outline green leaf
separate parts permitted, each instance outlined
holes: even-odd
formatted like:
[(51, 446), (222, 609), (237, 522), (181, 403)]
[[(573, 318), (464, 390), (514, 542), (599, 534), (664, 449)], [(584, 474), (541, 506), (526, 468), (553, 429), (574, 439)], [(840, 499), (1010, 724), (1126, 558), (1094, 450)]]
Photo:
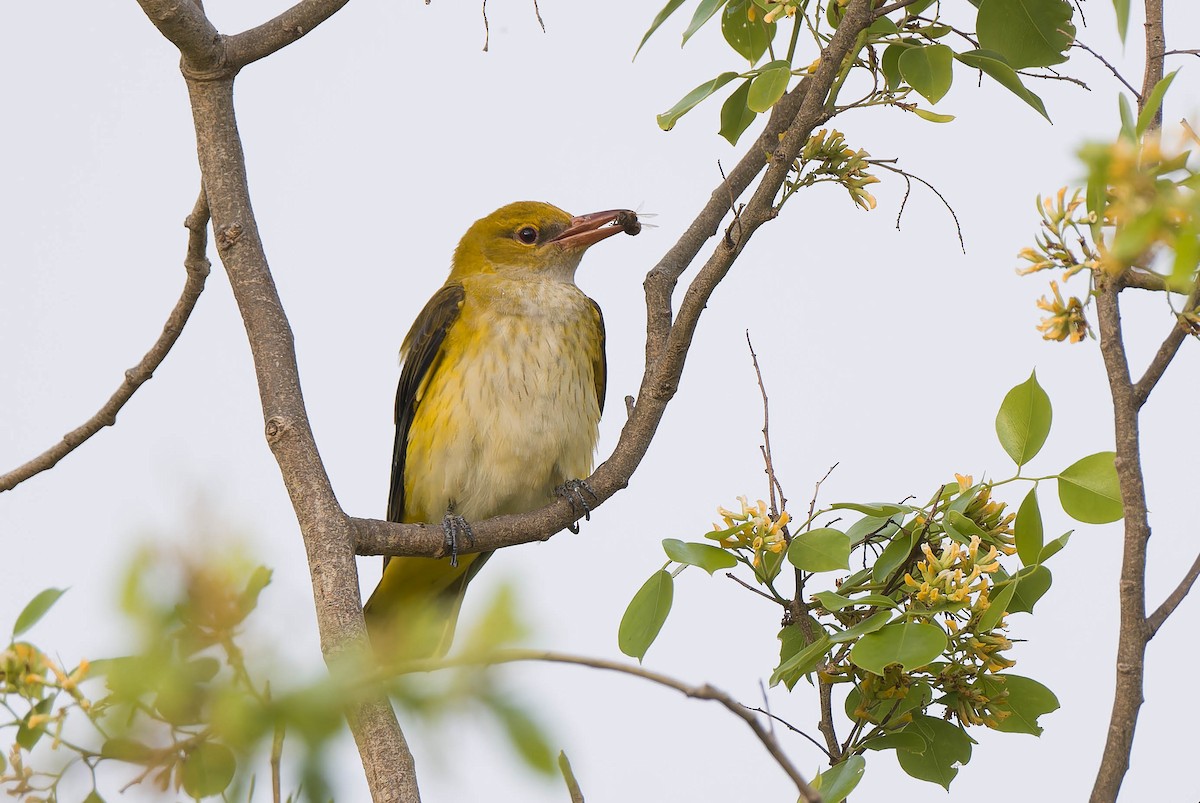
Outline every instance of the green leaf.
[(695, 33), (719, 10), (725, 5), (728, 0), (701, 0), (688, 26), (683, 35), (681, 46), (686, 43), (691, 36)]
[(891, 541), (876, 560), (872, 568), (872, 579), (877, 583), (886, 581), (893, 573), (906, 562), (917, 542), (920, 533), (916, 530), (907, 533), (903, 531), (899, 532)]
[(931, 103), (935, 103), (943, 97), (951, 86), (952, 78), (953, 51), (947, 46), (938, 44), (929, 46), (908, 48), (899, 56), (898, 67), (906, 82)]
[(66, 589), (47, 588), (38, 593), (22, 610), (18, 616), (13, 626), (12, 637), (14, 639), (27, 631), (37, 623), (49, 610), (66, 591)]
[(889, 597), (878, 594), (870, 594), (854, 599), (840, 595), (831, 591), (825, 591), (812, 594), (812, 598), (818, 601), (820, 605), (824, 610), (832, 612), (856, 605), (894, 608), (898, 607), (898, 603)]
[(861, 744), (864, 749), (879, 751), (892, 749), (920, 753), (924, 753), (928, 746), (928, 742), (918, 732), (898, 731), (872, 738)]
[(1094, 454), (1077, 461), (1058, 475), (1058, 489), (1060, 501), (1065, 512), (1078, 521), (1094, 524), (1102, 524), (1120, 520), (1123, 515), (1123, 506), (1121, 501), (1119, 479), (1115, 467), (1115, 452), (1107, 451)]
[(1037, 563), (1044, 563), (1051, 557), (1059, 552), (1068, 542), (1074, 530), (1072, 530), (1045, 545), (1040, 554)]
[(677, 539), (664, 539), (662, 543), (665, 552), (670, 559), (678, 563), (696, 566), (705, 570), (710, 576), (717, 570), (725, 568), (733, 568), (738, 564), (735, 556), (722, 548), (706, 544), (693, 542), (687, 542)]
[(886, 625), (892, 617), (892, 611), (881, 611), (873, 615), (853, 626), (829, 636), (832, 643), (843, 643), (877, 631)]
[(554, 772), (555, 762), (552, 748), (541, 726), (523, 709), (494, 698), (489, 698), (487, 702), (507, 734), (512, 745), (528, 766), (537, 771), (548, 775)]
[(45, 724), (34, 727), (30, 727), (29, 723), (32, 717), (37, 716), (48, 715), (52, 710), (54, 699), (50, 696), (32, 705), (29, 710), (21, 720), (15, 738), (16, 743), (27, 751), (31, 751), (46, 732)]
[(989, 600), (989, 606), (980, 618), (975, 628), (976, 633), (985, 633), (995, 628), (1008, 609), (1020, 583), (1020, 579), (1015, 577)]
[(671, 130), (682, 116), (726, 84), (738, 76), (737, 72), (725, 72), (713, 79), (700, 85), (690, 92), (668, 111), (657, 116), (656, 120), (660, 128), (665, 131)]
[(1014, 525), (1014, 536), (1017, 552), (1023, 565), (1032, 565), (1040, 562), (1043, 548), (1044, 534), (1042, 519), (1035, 486), (1028, 493), (1019, 508)]
[(206, 741), (199, 744), (185, 755), (180, 770), (180, 776), (184, 791), (192, 797), (197, 798), (219, 795), (228, 787), (233, 778), (236, 767), (236, 759), (232, 751), (223, 744)]
[(1113, 0), (1114, 7), (1116, 12), (1118, 30), (1121, 41), (1124, 45), (1128, 28), (1130, 12), (1130, 0)]
[(941, 114), (917, 107), (915, 107), (910, 110), (919, 117), (927, 121), (937, 123), (947, 123), (956, 119), (955, 115)]
[(982, 541), (988, 542), (992, 540), (991, 536), (974, 521), (957, 510), (950, 510), (945, 514), (943, 525), (949, 535), (964, 544), (969, 544), (971, 537), (976, 536)]
[(1019, 467), (1027, 464), (1042, 448), (1050, 431), (1052, 419), (1052, 407), (1048, 396), (1037, 381), (1035, 371), (1029, 379), (1011, 389), (1004, 398), (995, 421), (996, 433), (1003, 448)]
[(1129, 99), (1123, 94), (1118, 94), (1119, 114), (1121, 121), (1121, 135), (1128, 140), (1132, 142), (1136, 139), (1136, 124), (1133, 110)]
[(747, 101), (751, 80), (747, 79), (726, 100), (721, 109), (719, 135), (726, 139), (731, 145), (735, 145), (742, 134), (753, 122), (757, 114), (748, 108)]
[(889, 538), (899, 530), (899, 525), (890, 517), (867, 516), (857, 521), (846, 530), (847, 535), (851, 538), (852, 543), (857, 543), (869, 535), (882, 540)]
[(928, 746), (924, 753), (897, 751), (897, 759), (906, 773), (915, 778), (936, 783), (948, 790), (958, 771), (957, 765), (969, 762), (971, 755), (971, 738), (959, 727), (942, 719), (921, 715), (914, 715), (913, 720), (904, 730), (920, 734), (927, 741)]
[(1035, 605), (1049, 589), (1052, 583), (1052, 575), (1048, 569), (1041, 565), (1036, 565), (1023, 568), (1014, 576), (1018, 581), (1016, 590), (1013, 595), (1012, 600), (1007, 607), (1009, 613), (1032, 612)]
[(1067, 61), (1066, 52), (1074, 41), (1075, 27), (1071, 21), (1073, 10), (1068, 0), (985, 0), (978, 6), (977, 31), (981, 48), (1001, 54), (1012, 68), (1045, 67)]
[(884, 50), (880, 62), (880, 68), (886, 80), (886, 90), (894, 91), (904, 82), (899, 67), (899, 59), (902, 53), (911, 48), (901, 44), (889, 44)]
[(831, 528), (818, 528), (808, 532), (797, 534), (793, 538), (787, 552), (787, 558), (795, 566), (805, 571), (816, 572), (847, 569), (851, 547), (850, 539), (844, 532)]
[(908, 505), (891, 503), (864, 503), (841, 502), (830, 505), (829, 510), (847, 509), (862, 513), (870, 517), (887, 518), (897, 514), (914, 512), (915, 508)]
[(1150, 127), (1162, 106), (1165, 94), (1178, 72), (1178, 68), (1163, 78), (1156, 84), (1139, 113), (1136, 126), (1136, 137), (1140, 139)]
[(764, 11), (748, 0), (733, 0), (725, 8), (721, 22), (722, 32), (727, 43), (740, 55), (753, 65), (763, 56), (776, 33), (777, 24), (764, 22)]
[(684, 0), (670, 0), (653, 20), (650, 27), (644, 35), (634, 55), (634, 59), (654, 32), (683, 4)]
[(999, 702), (998, 709), (1010, 711), (1010, 715), (999, 722), (993, 729), (1003, 732), (1041, 735), (1043, 729), (1037, 721), (1040, 716), (1058, 710), (1060, 704), (1053, 692), (1041, 683), (1026, 677), (1004, 674), (986, 676), (985, 687), (989, 687), (989, 697)]
[(633, 597), (623, 616), (619, 627), (618, 640), (619, 647), (624, 654), (636, 658), (640, 662), (659, 633), (670, 611), (673, 595), (673, 580), (669, 572), (661, 570), (650, 577)]
[(747, 99), (747, 105), (750, 110), (761, 113), (769, 110), (783, 95), (786, 91), (791, 78), (790, 63), (785, 60), (777, 60), (764, 65), (757, 76), (752, 80)]
[(801, 626), (797, 624), (790, 625), (781, 630), (779, 635), (781, 642), (781, 662), (771, 675), (769, 682), (771, 686), (775, 686), (782, 680), (790, 691), (799, 678), (812, 671), (832, 648), (833, 644), (824, 628), (810, 618), (810, 624), (816, 640), (807, 642)]
[(865, 771), (866, 761), (861, 755), (855, 754), (840, 763), (821, 773), (814, 781), (813, 787), (820, 792), (822, 803), (842, 803), (850, 794), (858, 784)]
[[(83, 803), (106, 803), (94, 788), (83, 800)], [(2, 766), (0, 766), (0, 770), (2, 770)]]
[(132, 739), (119, 737), (113, 737), (104, 742), (100, 752), (103, 757), (132, 764), (144, 764), (153, 760), (155, 756), (155, 751), (147, 745)]
[(886, 666), (898, 663), (907, 671), (927, 665), (943, 653), (949, 643), (944, 630), (934, 624), (910, 622), (889, 625), (875, 632), (862, 637), (851, 650), (850, 659), (855, 665), (879, 675), (883, 674)]
[(955, 54), (956, 59), (969, 66), (981, 70), (1028, 104), (1050, 122), (1050, 118), (1041, 99), (1025, 87), (1012, 67), (998, 53), (980, 49)]

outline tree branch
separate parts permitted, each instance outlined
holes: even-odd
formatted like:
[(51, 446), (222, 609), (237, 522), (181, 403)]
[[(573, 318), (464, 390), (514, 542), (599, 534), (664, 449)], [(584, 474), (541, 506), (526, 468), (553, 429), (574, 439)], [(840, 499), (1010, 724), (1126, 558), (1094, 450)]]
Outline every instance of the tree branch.
[[(197, 148), (204, 185), (211, 209), (214, 236), (247, 332), (262, 401), (267, 440), (281, 470), (303, 537), (309, 563), (322, 651), (328, 664), (364, 658), (369, 649), (362, 615), (352, 526), (337, 502), (313, 439), (300, 386), (292, 333), (270, 272), (249, 199), (244, 158), (233, 106), (233, 77), (222, 80), (187, 79), (197, 136)], [(347, 713), (374, 801), (416, 803), (420, 800), (412, 757), (387, 696), (378, 694), (366, 696)]]
[(792, 780), (803, 799), (812, 803), (820, 803), (822, 797), (806, 780), (784, 752), (771, 730), (765, 728), (749, 708), (738, 702), (725, 692), (708, 684), (690, 685), (671, 677), (638, 666), (602, 659), (550, 651), (512, 649), (499, 651), (480, 656), (464, 656), (447, 660), (410, 662), (401, 666), (399, 671), (406, 673), (430, 671), (453, 666), (495, 665), (509, 663), (535, 661), (575, 665), (615, 672), (632, 676), (675, 690), (690, 698), (715, 701), (746, 723), (769, 753)]
[[(1188, 334), (1189, 330), (1182, 321), (1176, 320), (1175, 325), (1167, 335), (1143, 374), (1134, 387), (1134, 393), (1137, 405), (1140, 409), (1145, 404), (1154, 388), (1177, 353)], [(1183, 309), (1189, 311), (1196, 308), (1200, 301), (1200, 283), (1198, 283), (1186, 300)]]
[(1175, 589), (1146, 620), (1146, 626), (1148, 631), (1147, 639), (1152, 639), (1161, 627), (1188, 594), (1200, 574), (1200, 556), (1199, 554), (1189, 569)]
[(137, 0), (146, 15), (159, 31), (180, 50), (183, 59), (190, 69), (201, 72), (217, 70), (223, 65), (225, 50), (221, 35), (208, 19), (200, 5), (192, 0)]
[(302, 0), (286, 11), (265, 23), (226, 39), (226, 56), (229, 63), (239, 68), (270, 55), (303, 37), (346, 5), (349, 0)]
[(193, 210), (183, 223), (189, 230), (188, 244), (184, 264), (187, 275), (184, 287), (157, 340), (137, 365), (125, 372), (124, 380), (107, 402), (90, 418), (81, 425), (65, 435), (59, 442), (36, 457), (0, 477), (0, 492), (11, 490), (23, 481), (51, 468), (103, 428), (115, 424), (118, 413), (140, 387), (153, 376), (154, 372), (163, 361), (179, 337), (203, 289), (210, 270), (210, 264), (206, 257), (207, 239), (205, 235), (210, 213), (202, 190)]

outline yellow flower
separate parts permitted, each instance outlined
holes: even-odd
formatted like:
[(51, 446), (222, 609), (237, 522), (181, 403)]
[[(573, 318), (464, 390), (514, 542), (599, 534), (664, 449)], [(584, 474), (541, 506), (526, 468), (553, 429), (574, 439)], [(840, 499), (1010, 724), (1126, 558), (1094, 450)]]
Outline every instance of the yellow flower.
[(1044, 297), (1038, 300), (1037, 305), (1040, 309), (1052, 313), (1037, 325), (1038, 330), (1042, 332), (1044, 339), (1059, 341), (1068, 340), (1072, 343), (1080, 342), (1091, 331), (1083, 311), (1082, 301), (1073, 296), (1065, 302), (1055, 281), (1050, 282), (1053, 300)]

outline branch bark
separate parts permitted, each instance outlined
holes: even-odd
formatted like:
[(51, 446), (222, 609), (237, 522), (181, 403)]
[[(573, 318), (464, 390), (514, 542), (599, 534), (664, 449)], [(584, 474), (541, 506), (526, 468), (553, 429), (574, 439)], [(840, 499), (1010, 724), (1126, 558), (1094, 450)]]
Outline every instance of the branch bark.
[(114, 425), (118, 413), (142, 385), (152, 377), (179, 337), (203, 289), (211, 266), (206, 256), (207, 243), (206, 230), (210, 213), (202, 190), (193, 209), (184, 224), (189, 230), (188, 244), (184, 264), (187, 275), (181, 295), (168, 317), (159, 337), (142, 359), (125, 373), (123, 382), (103, 406), (83, 424), (69, 432), (57, 443), (33, 459), (0, 476), (0, 492), (11, 490), (24, 481), (51, 468), (103, 428)]
[(1188, 571), (1174, 590), (1147, 619), (1148, 639), (1153, 638), (1161, 627), (1188, 594), (1195, 582), (1200, 576), (1200, 555), (1198, 555)]
[[(1173, 329), (1141, 381), (1132, 383), (1121, 323), (1119, 295), (1124, 286), (1120, 278), (1100, 276), (1097, 282), (1097, 304), (1100, 345), (1113, 403), (1116, 456), (1115, 460), (1124, 512), (1124, 531), (1121, 580), (1119, 586), (1120, 622), (1116, 663), (1116, 683), (1106, 742), (1091, 794), (1090, 803), (1115, 803), (1128, 768), (1136, 726), (1144, 697), (1145, 647), (1158, 627), (1145, 616), (1147, 544), (1151, 534), (1140, 454), (1139, 413), (1149, 394), (1179, 347), (1170, 345), (1182, 328)], [(1165, 45), (1162, 0), (1145, 0), (1146, 60), (1139, 111), (1162, 76)], [(1186, 580), (1177, 591), (1181, 598), (1192, 584)], [(1161, 125), (1161, 108), (1152, 126)], [(1162, 614), (1164, 621), (1173, 605)]]
[(469, 656), (448, 660), (414, 662), (401, 667), (400, 671), (405, 673), (432, 671), (453, 666), (495, 665), (518, 662), (536, 661), (574, 665), (626, 674), (675, 690), (690, 698), (715, 701), (746, 723), (765, 748), (794, 783), (803, 800), (812, 803), (820, 803), (822, 797), (806, 780), (784, 752), (770, 729), (763, 726), (751, 709), (738, 702), (727, 693), (709, 684), (691, 685), (657, 672), (619, 662), (551, 651), (525, 650), (514, 649), (499, 651), (482, 656)]

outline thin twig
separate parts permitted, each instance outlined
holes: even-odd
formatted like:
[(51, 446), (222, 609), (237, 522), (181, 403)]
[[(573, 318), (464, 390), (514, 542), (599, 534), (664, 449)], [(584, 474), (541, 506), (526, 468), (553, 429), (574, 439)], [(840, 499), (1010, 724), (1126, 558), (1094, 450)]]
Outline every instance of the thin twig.
[(874, 12), (873, 19), (878, 19), (888, 14), (917, 2), (919, 0), (896, 0), (898, 1), (881, 7)]
[(772, 519), (778, 519), (782, 510), (786, 510), (787, 500), (774, 468), (771, 448), (769, 426), (769, 401), (757, 356), (752, 343), (749, 330), (745, 334), (763, 404), (763, 444), (761, 449), (765, 464), (765, 471), (768, 477), (771, 512)]
[(1071, 45), (1089, 53), (1107, 67), (1114, 76), (1127, 88), (1132, 92), (1139, 105), (1142, 103), (1142, 94), (1130, 84), (1108, 60), (1079, 40), (1075, 40)]
[(1147, 619), (1148, 638), (1153, 638), (1163, 624), (1188, 594), (1200, 574), (1200, 556), (1199, 554), (1176, 588), (1158, 607)]
[(726, 572), (725, 576), (747, 589), (777, 604), (783, 604), (780, 600), (761, 590), (750, 585), (735, 575), (731, 572)]
[[(959, 240), (961, 250), (966, 253), (964, 240), (961, 225), (954, 209), (938, 189), (928, 181), (889, 162), (892, 160), (867, 160), (868, 162), (903, 176), (907, 179), (916, 180), (932, 191), (939, 199), (951, 214), (955, 224), (957, 236)], [(897, 228), (899, 229), (900, 217), (903, 213), (908, 196), (907, 190), (897, 220)]]
[(809, 784), (784, 752), (770, 730), (764, 727), (748, 708), (723, 691), (709, 684), (690, 685), (671, 677), (638, 666), (601, 659), (550, 651), (522, 650), (501, 650), (482, 656), (465, 656), (436, 662), (426, 661), (412, 662), (399, 667), (400, 672), (423, 672), (450, 666), (489, 665), (531, 661), (568, 664), (616, 672), (640, 678), (677, 691), (690, 698), (715, 701), (744, 722), (794, 783), (802, 798), (810, 803), (820, 803), (822, 797)]
[(270, 757), (271, 783), (273, 803), (282, 803), (281, 784), (281, 762), (283, 745), (286, 731), (282, 724), (277, 724), (274, 733)]
[(1163, 54), (1164, 56), (1177, 55), (1192, 55), (1200, 57), (1200, 49), (1178, 49), (1176, 50), (1171, 50), (1167, 51)]
[(125, 372), (124, 380), (107, 402), (88, 420), (62, 437), (58, 443), (24, 464), (0, 476), (0, 492), (11, 490), (20, 483), (52, 467), (102, 429), (115, 424), (118, 413), (140, 387), (153, 376), (154, 372), (163, 361), (179, 337), (203, 289), (210, 270), (210, 264), (205, 255), (207, 245), (206, 228), (210, 217), (205, 195), (202, 190), (191, 213), (183, 224), (189, 229), (188, 244), (184, 264), (187, 274), (183, 290), (168, 318), (159, 337), (139, 363)]
[(812, 736), (806, 733), (792, 724), (769, 711), (762, 708), (751, 707), (747, 706), (749, 710), (762, 714), (783, 725), (791, 731), (801, 736), (806, 739), (832, 760), (832, 757), (824, 746)]
[(546, 27), (542, 17), (539, 10), (538, 0), (533, 0), (533, 4), (536, 18), (544, 34), (546, 31)]

